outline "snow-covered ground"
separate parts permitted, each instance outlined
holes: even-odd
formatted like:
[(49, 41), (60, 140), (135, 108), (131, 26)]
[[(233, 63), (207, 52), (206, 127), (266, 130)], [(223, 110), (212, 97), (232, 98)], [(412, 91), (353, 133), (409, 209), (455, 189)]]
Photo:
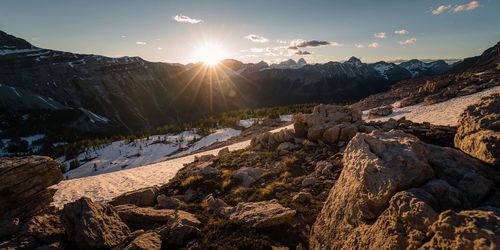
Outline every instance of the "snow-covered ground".
[(494, 93), (500, 93), (500, 86), (491, 88), (470, 95), (458, 97), (442, 102), (431, 105), (425, 105), (422, 103), (401, 108), (397, 108), (399, 102), (393, 103), (393, 113), (387, 116), (374, 119), (367, 119), (368, 110), (363, 111), (363, 119), (369, 121), (385, 121), (391, 119), (389, 118), (397, 119), (404, 117), (408, 120), (419, 123), (428, 122), (437, 125), (456, 126), (460, 116), (467, 107), (479, 101), (482, 97), (490, 95)]
[[(220, 141), (225, 141), (233, 137), (240, 135), (241, 131), (230, 128), (218, 130), (211, 134), (200, 139), (199, 135), (193, 131), (186, 131), (176, 135), (169, 134), (163, 135), (156, 135), (141, 139), (128, 143), (124, 141), (116, 141), (103, 147), (81, 153), (78, 157), (81, 166), (65, 173), (65, 177), (70, 179), (103, 174), (137, 167), (189, 154)], [(69, 168), (69, 161), (63, 161), (63, 158), (56, 159), (64, 164)], [(199, 141), (192, 142), (197, 139)]]
[[(165, 184), (186, 164), (192, 162), (195, 156), (210, 154), (217, 154), (222, 147), (204, 152), (173, 159), (135, 168), (92, 176), (62, 181), (53, 187), (56, 191), (54, 198), (53, 205), (60, 207), (81, 197), (85, 196), (97, 201), (108, 201), (122, 193), (146, 187)], [(244, 148), (250, 144), (250, 140), (239, 142), (228, 146), (229, 150), (236, 150)], [(273, 130), (272, 133), (287, 128), (293, 128), (292, 124), (284, 127)]]

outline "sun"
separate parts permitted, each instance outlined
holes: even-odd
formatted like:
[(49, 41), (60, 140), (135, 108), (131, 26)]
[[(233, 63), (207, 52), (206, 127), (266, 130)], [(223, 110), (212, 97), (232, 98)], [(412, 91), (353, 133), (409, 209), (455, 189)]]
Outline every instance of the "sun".
[(205, 42), (205, 43), (195, 48), (194, 57), (194, 61), (197, 62), (202, 62), (207, 65), (210, 66), (216, 66), (221, 60), (226, 59), (228, 54), (227, 53), (223, 46), (218, 43), (212, 42)]

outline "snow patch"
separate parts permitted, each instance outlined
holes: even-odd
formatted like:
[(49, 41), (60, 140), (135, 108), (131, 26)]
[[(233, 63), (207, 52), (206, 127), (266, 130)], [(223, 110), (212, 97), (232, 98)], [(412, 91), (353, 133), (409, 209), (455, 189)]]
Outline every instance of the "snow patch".
[(387, 116), (373, 119), (368, 119), (367, 115), (369, 110), (363, 111), (363, 119), (367, 121), (386, 121), (392, 118), (397, 120), (398, 119), (404, 117), (408, 120), (419, 123), (428, 122), (436, 125), (453, 126), (457, 126), (458, 122), (460, 116), (467, 107), (476, 103), (483, 97), (496, 93), (500, 93), (500, 86), (498, 86), (469, 95), (453, 98), (446, 101), (430, 105), (425, 105), (422, 103), (410, 106), (399, 108), (399, 101), (391, 105), (394, 107), (392, 114)]

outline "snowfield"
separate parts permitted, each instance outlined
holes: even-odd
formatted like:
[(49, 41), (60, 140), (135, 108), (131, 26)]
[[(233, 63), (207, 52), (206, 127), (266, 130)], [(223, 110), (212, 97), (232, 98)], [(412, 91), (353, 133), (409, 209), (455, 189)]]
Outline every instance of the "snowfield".
[[(123, 193), (146, 187), (165, 184), (186, 164), (194, 161), (194, 157), (209, 154), (217, 154), (223, 147), (199, 153), (186, 156), (130, 169), (81, 178), (65, 180), (50, 188), (56, 189), (53, 204), (54, 206), (61, 207), (65, 204), (85, 196), (97, 201), (108, 201), (117, 196)], [(250, 144), (250, 140), (239, 142), (227, 146), (231, 151), (245, 148)], [(276, 132), (286, 128), (293, 128), (292, 124), (284, 127), (273, 130), (271, 132)]]
[[(241, 131), (230, 128), (217, 130), (213, 133), (203, 138), (193, 131), (186, 131), (176, 135), (169, 134), (163, 135), (156, 135), (141, 139), (128, 143), (124, 141), (116, 141), (101, 148), (86, 151), (78, 156), (81, 166), (64, 174), (67, 179), (79, 178), (83, 177), (103, 174), (146, 165), (176, 157), (187, 155), (218, 142), (225, 141), (233, 137), (240, 135)], [(68, 167), (70, 161), (63, 161), (63, 158), (56, 159)], [(192, 141), (199, 139), (196, 143)]]
[(456, 126), (460, 116), (467, 107), (479, 101), (483, 97), (496, 93), (500, 93), (500, 86), (491, 88), (470, 95), (453, 98), (446, 101), (430, 105), (425, 105), (422, 103), (397, 109), (399, 101), (393, 104), (393, 113), (387, 116), (373, 119), (368, 119), (367, 115), (370, 110), (363, 111), (363, 119), (367, 121), (386, 121), (392, 118), (396, 120), (404, 116), (408, 120), (419, 123), (428, 122), (435, 125)]

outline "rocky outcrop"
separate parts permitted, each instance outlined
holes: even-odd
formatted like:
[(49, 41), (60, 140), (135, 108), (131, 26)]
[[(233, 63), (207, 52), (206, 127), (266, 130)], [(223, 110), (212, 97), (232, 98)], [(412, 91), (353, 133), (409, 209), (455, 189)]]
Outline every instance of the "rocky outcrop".
[(116, 206), (115, 208), (118, 214), (122, 221), (126, 223), (129, 227), (137, 229), (149, 229), (156, 228), (163, 225), (173, 221), (173, 220), (180, 219), (184, 224), (191, 225), (195, 226), (200, 224), (199, 220), (197, 220), (195, 216), (187, 212), (181, 210), (165, 209), (157, 209), (150, 207), (138, 207), (134, 205), (124, 205)]
[(358, 126), (362, 123), (361, 118), (361, 113), (346, 106), (332, 105), (317, 105), (311, 114), (298, 114), (294, 116), (294, 122), (295, 136), (301, 138), (306, 138), (312, 141), (322, 141), (332, 143), (339, 141), (349, 141), (358, 131)]
[(344, 168), (339, 178), (331, 190), (328, 198), (311, 231), (310, 242), (312, 249), (394, 249), (439, 248), (451, 246), (494, 249), (500, 246), (498, 240), (500, 214), (498, 208), (491, 205), (498, 204), (498, 197), (492, 194), (497, 193), (500, 182), (500, 172), (493, 168), (454, 149), (425, 144), (414, 136), (395, 130), (387, 132), (376, 130), (369, 134), (358, 133), (347, 145), (343, 158)]
[(145, 206), (153, 206), (155, 203), (158, 190), (158, 188), (154, 187), (147, 187), (141, 189), (128, 192), (121, 195), (115, 198), (109, 202), (111, 205), (117, 206), (115, 205), (132, 204), (138, 206), (144, 207)]
[(0, 226), (0, 239), (16, 232), (21, 224), (32, 216), (38, 214), (47, 209), (52, 201), (52, 196), (55, 191), (47, 188), (57, 183), (63, 179), (59, 163), (47, 157), (37, 156), (24, 157), (0, 158)]
[(293, 142), (294, 140), (294, 134), (293, 130), (289, 129), (284, 129), (274, 133), (268, 132), (259, 135), (252, 138), (251, 143), (251, 147), (257, 150), (268, 149), (274, 149), (280, 145), (281, 143), (288, 142)]
[(85, 197), (73, 202), (65, 205), (62, 211), (62, 220), (65, 227), (68, 240), (74, 248), (83, 249), (96, 249), (111, 248), (119, 245), (130, 233), (129, 229), (110, 205), (104, 205), (96, 203)]
[(386, 116), (392, 114), (393, 111), (391, 106), (384, 106), (376, 108), (370, 110), (368, 113), (368, 118), (373, 119), (371, 118), (376, 118)]
[(498, 93), (493, 95), (482, 98), (477, 104), (469, 106), (460, 117), (457, 133), (455, 137), (455, 146), (468, 154), (485, 162), (496, 166), (500, 166), (500, 94)]
[(269, 201), (255, 202), (252, 203), (246, 202), (239, 203), (236, 207), (235, 206), (232, 210), (229, 215), (229, 220), (240, 221), (252, 227), (256, 228), (260, 228), (279, 225), (281, 224), (288, 223), (292, 219), (296, 212), (294, 210), (284, 207), (278, 203), (274, 200)]

